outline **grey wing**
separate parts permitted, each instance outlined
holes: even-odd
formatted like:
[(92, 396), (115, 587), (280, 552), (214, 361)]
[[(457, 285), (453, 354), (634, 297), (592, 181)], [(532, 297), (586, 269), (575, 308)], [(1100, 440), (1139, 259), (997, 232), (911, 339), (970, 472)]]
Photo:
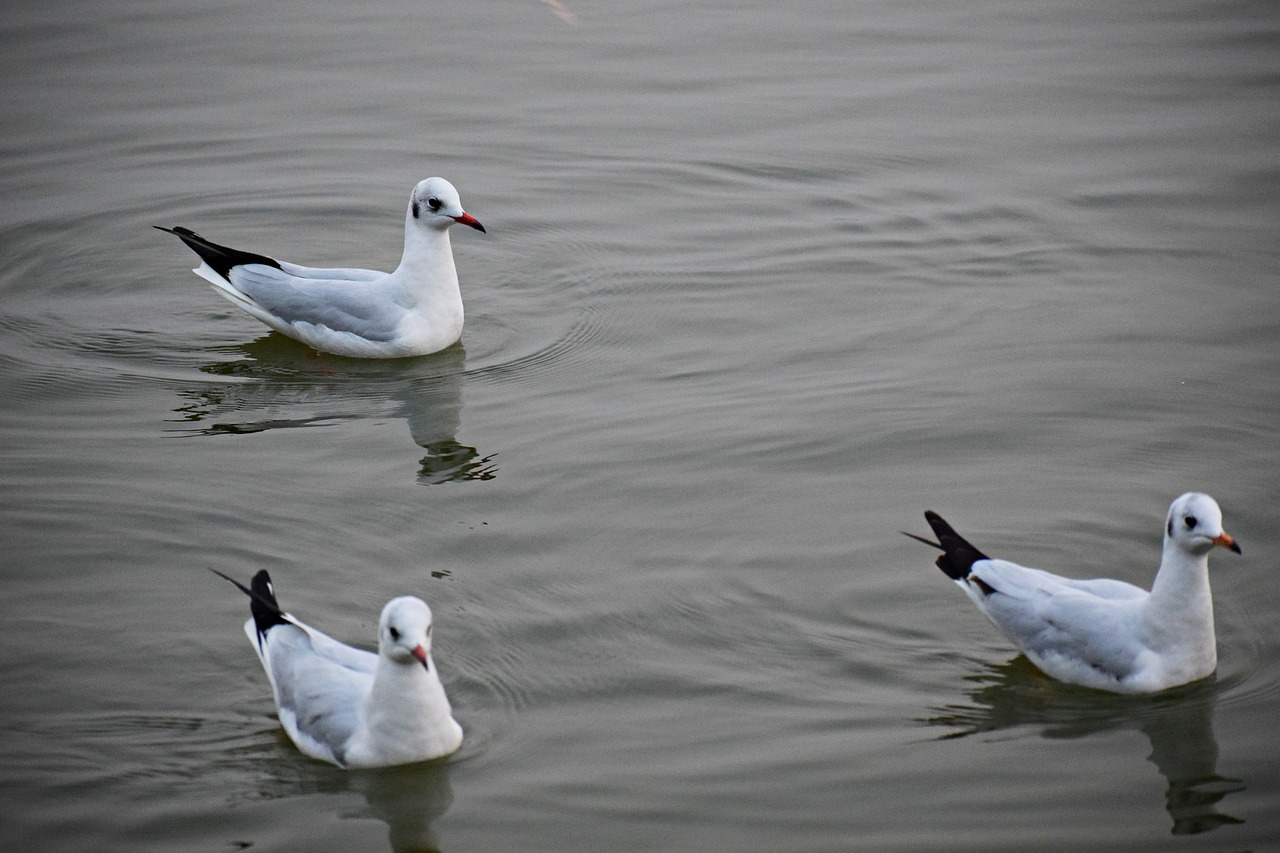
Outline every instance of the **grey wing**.
[(280, 626), (269, 632), (266, 658), (281, 722), (302, 751), (312, 756), (342, 764), (345, 745), (359, 726), (362, 705), (372, 685), (372, 668), (366, 658), (377, 659), (372, 654), (345, 647), (351, 655), (334, 656), (332, 646), (341, 645), (322, 635), (316, 638), (291, 626)]
[(1086, 667), (1119, 679), (1134, 669), (1140, 649), (1131, 642), (1137, 605), (1144, 591), (1118, 581), (1075, 581), (1037, 570), (1007, 564), (990, 571), (984, 566), (981, 579), (996, 591), (983, 599), (983, 609), (1004, 633), (1034, 660)]
[(287, 271), (257, 264), (233, 267), (228, 277), (232, 286), (251, 301), (253, 306), (288, 325), (305, 324), (323, 327), (341, 332), (352, 332), (370, 341), (391, 341), (397, 337), (397, 328), (406, 311), (393, 300), (370, 298), (370, 287), (377, 284), (377, 280), (321, 279), (297, 276)]
[(372, 676), (376, 667), (377, 654), (353, 647), (336, 640), (308, 625), (298, 622), (307, 632), (313, 648), (316, 653), (343, 667)]
[(1013, 598), (1030, 598), (1037, 595), (1049, 595), (1064, 594), (1073, 591), (1085, 597), (1082, 601), (1086, 601), (1090, 598), (1118, 601), (1144, 598), (1150, 593), (1126, 582), (1106, 578), (1079, 580), (999, 559), (989, 559), (974, 569), (974, 575), (983, 582)]
[(300, 278), (320, 280), (345, 281), (359, 281), (370, 282), (379, 280), (386, 277), (386, 273), (373, 270), (354, 268), (315, 268), (279, 261), (280, 268), (285, 272)]
[(1084, 580), (1065, 579), (1061, 579), (1065, 585), (1101, 598), (1115, 601), (1141, 599), (1149, 595), (1147, 591), (1127, 582), (1104, 578)]

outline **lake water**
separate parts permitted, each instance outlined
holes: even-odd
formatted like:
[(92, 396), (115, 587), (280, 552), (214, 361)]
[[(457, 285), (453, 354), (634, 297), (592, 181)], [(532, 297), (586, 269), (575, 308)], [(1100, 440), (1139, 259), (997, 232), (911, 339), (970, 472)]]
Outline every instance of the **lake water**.
[[(1280, 840), (1280, 574), (1280, 438), (1280, 18), (1273, 3), (837, 2), (485, 3), (48, 0), (11, 4), (3, 19), (3, 156), (0, 160), (0, 526), (3, 554), (0, 848), (15, 851), (1028, 851), (1264, 851)], [(1071, 574), (1151, 582), (1168, 502), (1191, 489), (1213, 493), (1245, 553), (1212, 558), (1221, 663), (1215, 680), (1164, 695), (1129, 700), (1056, 685), (1037, 675), (900, 530), (924, 533), (923, 509), (938, 509), (986, 551)], [(334, 636), (369, 648), (385, 600), (415, 592), (436, 610), (436, 659), (468, 738), (447, 762), (350, 774), (302, 757), (279, 731), (265, 678), (240, 629), (247, 601), (208, 568), (245, 578), (267, 567), (286, 607)], [(217, 241), (312, 265), (395, 267), (409, 189), (431, 174), (448, 177), (489, 234), (456, 228), (453, 243), (468, 312), (463, 344), (435, 356), (390, 363), (318, 357), (232, 308), (189, 272), (195, 257), (152, 225), (186, 225)]]

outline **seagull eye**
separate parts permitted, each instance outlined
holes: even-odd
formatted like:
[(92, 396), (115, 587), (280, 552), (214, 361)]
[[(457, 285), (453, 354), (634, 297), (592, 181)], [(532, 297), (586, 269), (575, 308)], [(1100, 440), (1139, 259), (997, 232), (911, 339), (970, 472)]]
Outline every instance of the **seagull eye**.
[(433, 211), (439, 210), (442, 205), (441, 200), (435, 197), (432, 197), (427, 200), (428, 207)]
[(399, 641), (400, 637), (400, 632), (396, 627), (392, 626), (393, 627), (389, 627), (389, 635), (393, 641)]
[(1185, 517), (1184, 521), (1187, 529), (1194, 529), (1198, 523), (1195, 517), (1190, 515)]

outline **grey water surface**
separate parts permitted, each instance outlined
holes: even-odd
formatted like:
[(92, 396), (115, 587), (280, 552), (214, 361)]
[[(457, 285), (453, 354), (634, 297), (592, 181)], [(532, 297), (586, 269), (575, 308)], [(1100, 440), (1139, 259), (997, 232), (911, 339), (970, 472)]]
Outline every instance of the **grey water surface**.
[[(0, 848), (9, 851), (1262, 851), (1280, 842), (1280, 533), (1280, 16), (1271, 2), (945, 2), (425, 2), (44, 0), (9, 4), (2, 19), (0, 163), (0, 601)], [(1212, 557), (1221, 665), (1214, 680), (1151, 698), (1119, 698), (1053, 684), (1035, 673), (900, 530), (925, 533), (922, 510), (937, 509), (988, 552), (1073, 575), (1151, 582), (1168, 502), (1193, 488), (1216, 496), (1244, 553)], [(208, 568), (244, 577), (269, 568), (285, 607), (340, 639), (370, 648), (381, 604), (398, 593), (421, 594), (436, 610), (436, 659), (468, 738), (457, 756), (423, 766), (351, 774), (305, 758), (279, 732), (266, 681), (241, 630), (247, 601)], [(489, 230), (453, 234), (468, 316), (462, 344), (432, 357), (379, 363), (318, 356), (240, 313), (189, 272), (195, 256), (151, 225), (185, 225), (214, 240), (305, 264), (395, 267), (409, 189), (438, 173)]]

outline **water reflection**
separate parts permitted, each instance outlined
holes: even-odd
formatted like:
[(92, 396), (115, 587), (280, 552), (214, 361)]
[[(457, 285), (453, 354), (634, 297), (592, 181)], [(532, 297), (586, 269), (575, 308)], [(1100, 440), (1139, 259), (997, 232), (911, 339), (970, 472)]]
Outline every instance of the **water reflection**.
[(1039, 728), (1044, 738), (1071, 739), (1123, 728), (1136, 728), (1147, 736), (1152, 749), (1148, 759), (1167, 781), (1166, 804), (1175, 836), (1207, 832), (1225, 824), (1239, 824), (1242, 820), (1217, 811), (1217, 805), (1228, 795), (1245, 789), (1244, 782), (1217, 774), (1218, 749), (1211, 722), (1218, 693), (1212, 681), (1152, 697), (1113, 696), (1063, 685), (1046, 678), (1022, 655), (1006, 664), (990, 666), (986, 672), (968, 678), (976, 686), (967, 692), (971, 703), (935, 709), (937, 714), (924, 722), (959, 730), (942, 737), (953, 738), (1023, 726)]
[(392, 768), (346, 771), (291, 756), (287, 759), (267, 763), (271, 775), (260, 781), (258, 795), (267, 799), (277, 799), (315, 794), (336, 795), (351, 791), (363, 795), (368, 809), (345, 815), (350, 818), (372, 817), (387, 824), (390, 850), (394, 853), (437, 853), (440, 848), (432, 826), (452, 806), (453, 794), (446, 761), (441, 760)]
[(447, 811), (454, 800), (445, 762), (436, 762), (425, 767), (398, 768), (376, 772), (362, 771), (352, 778), (350, 787), (364, 793), (371, 815), (388, 824), (390, 848), (395, 853), (423, 853), (440, 850), (432, 830), (432, 824)]
[(461, 423), (462, 387), (466, 353), (461, 343), (433, 356), (401, 361), (365, 361), (321, 355), (273, 332), (250, 343), (226, 349), (231, 357), (204, 365), (200, 370), (211, 375), (242, 380), (208, 385), (179, 392), (186, 402), (174, 410), (181, 423), (192, 425), (190, 432), (206, 435), (243, 435), (278, 429), (294, 429), (328, 425), (345, 420), (393, 417), (406, 419), (413, 442), (428, 452), (419, 460), (418, 481), (425, 485), (459, 481), (493, 479), (497, 470), (493, 455), (482, 456), (476, 448), (459, 443), (456, 438)]
[[(79, 845), (84, 849), (213, 849), (205, 833), (224, 825), (226, 800), (233, 806), (267, 804), (267, 808), (253, 810), (261, 819), (248, 834), (262, 837), (223, 846), (230, 848), (294, 849), (299, 845), (280, 842), (291, 838), (316, 839), (330, 820), (374, 819), (386, 825), (392, 853), (423, 853), (440, 849), (433, 827), (453, 803), (449, 761), (441, 760), (378, 770), (345, 771), (301, 755), (273, 721), (250, 726), (241, 713), (95, 712), (48, 715), (43, 713), (7, 719), (2, 741), (10, 795), (18, 784), (31, 796), (31, 805), (0, 828), (5, 850), (57, 849), (59, 845), (46, 843), (49, 837), (65, 838), (70, 825), (101, 826), (126, 813), (129, 817), (120, 842)], [(319, 815), (312, 805), (295, 801), (318, 795), (326, 802)], [(180, 813), (185, 826), (175, 841), (171, 818)], [(290, 822), (315, 817), (316, 825), (294, 826)]]

